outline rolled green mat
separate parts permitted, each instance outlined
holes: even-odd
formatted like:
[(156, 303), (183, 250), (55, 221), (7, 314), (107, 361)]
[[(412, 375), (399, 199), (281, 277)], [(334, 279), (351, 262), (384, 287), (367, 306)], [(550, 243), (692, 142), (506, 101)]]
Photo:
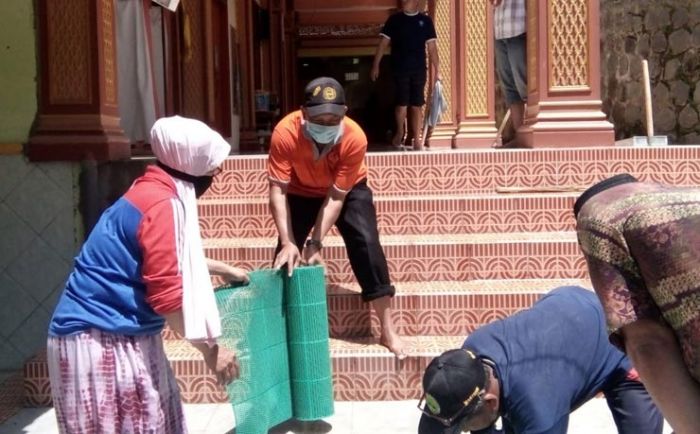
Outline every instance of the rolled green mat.
[(293, 417), (302, 420), (317, 420), (333, 415), (333, 397), (324, 273), (322, 267), (303, 267), (295, 269), (291, 280), (282, 271), (260, 270), (249, 273), (250, 283), (217, 290), (216, 297), (222, 324), (221, 344), (235, 350), (241, 366), (241, 376), (228, 387), (229, 399), (234, 408), (237, 434), (264, 434), (272, 427)]
[(295, 270), (292, 278), (287, 281), (286, 290), (287, 328), (290, 367), (291, 371), (292, 403), (295, 418), (306, 421), (316, 420), (333, 414), (333, 396), (330, 357), (328, 322), (324, 271), (322, 267), (307, 267)]

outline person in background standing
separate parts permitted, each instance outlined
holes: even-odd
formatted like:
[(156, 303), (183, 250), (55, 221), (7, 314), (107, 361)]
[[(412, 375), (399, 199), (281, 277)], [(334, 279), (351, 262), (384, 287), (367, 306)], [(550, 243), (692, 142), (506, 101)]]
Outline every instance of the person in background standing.
[(521, 146), (516, 133), (523, 123), (527, 98), (526, 32), (526, 9), (525, 0), (488, 0), (494, 7), (494, 28), (496, 64), (506, 104), (511, 113), (510, 117), (515, 135), (511, 141), (496, 147), (508, 148)]
[(402, 11), (394, 14), (388, 18), (380, 34), (381, 39), (376, 52), (370, 78), (375, 82), (379, 76), (380, 62), (387, 48), (391, 45), (391, 64), (396, 90), (396, 130), (391, 143), (396, 147), (402, 147), (405, 133), (404, 127), (410, 106), (410, 130), (413, 141), (412, 149), (421, 150), (420, 136), (422, 121), (422, 107), (425, 103), (425, 86), (427, 79), (426, 44), (430, 61), (431, 75), (436, 81), (440, 80), (439, 65), (439, 57), (437, 47), (437, 37), (434, 25), (430, 17), (419, 11), (419, 0), (402, 0)]

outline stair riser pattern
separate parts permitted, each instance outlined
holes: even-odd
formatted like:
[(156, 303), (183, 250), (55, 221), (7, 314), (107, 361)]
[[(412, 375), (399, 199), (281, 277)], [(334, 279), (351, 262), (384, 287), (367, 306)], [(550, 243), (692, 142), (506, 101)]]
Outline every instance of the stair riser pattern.
[[(527, 150), (510, 150), (474, 152), (444, 152), (412, 154), (399, 153), (387, 154), (368, 154), (366, 158), (369, 169), (368, 179), (376, 194), (386, 195), (463, 194), (494, 193), (498, 188), (511, 187), (538, 188), (569, 186), (586, 187), (605, 177), (627, 171), (643, 180), (651, 180), (676, 185), (700, 185), (700, 147), (688, 146), (673, 146), (660, 148), (607, 148)], [(224, 165), (224, 172), (217, 179), (208, 197), (231, 198), (267, 198), (268, 182), (265, 170), (266, 158), (235, 157), (227, 160)]]
[[(463, 294), (397, 295), (393, 300), (393, 320), (399, 334), (411, 336), (465, 336), (484, 324), (509, 316), (529, 307), (540, 298), (541, 294), (529, 293), (527, 294), (489, 294), (485, 295)], [(380, 332), (379, 318), (370, 310), (370, 306), (362, 302), (358, 295), (335, 295), (328, 297), (329, 323), (330, 336), (334, 338), (352, 338), (362, 336), (379, 336)], [(548, 290), (552, 288), (542, 288)]]
[[(396, 282), (425, 281), (466, 281), (478, 279), (581, 279), (586, 277), (586, 264), (576, 242), (525, 242), (519, 243), (416, 245), (405, 246), (395, 245), (384, 246), (392, 280)], [(236, 264), (245, 268), (256, 269), (271, 266), (274, 250), (273, 246), (267, 248), (206, 248), (208, 257)], [(355, 280), (343, 246), (329, 246), (324, 248), (324, 258), (327, 270), (328, 283), (351, 283)]]
[[(415, 356), (401, 362), (392, 357), (387, 357), (366, 355), (358, 357), (335, 357), (331, 359), (332, 364), (335, 401), (370, 401), (416, 399), (420, 396), (422, 372), (434, 356)], [(183, 402), (200, 404), (207, 403), (229, 403), (226, 393), (216, 385), (216, 378), (208, 370), (204, 362), (200, 360), (182, 360), (171, 362), (171, 366), (176, 377)], [(51, 391), (46, 360), (34, 360), (25, 365), (24, 393), (25, 397), (24, 406), (29, 407), (48, 407), (52, 405)]]
[(399, 361), (392, 357), (370, 357), (342, 358), (334, 359), (333, 369), (334, 391), (337, 401), (391, 401), (419, 399), (422, 393), (422, 376), (425, 369), (434, 356), (418, 356)]
[[(502, 198), (476, 199), (449, 199), (390, 201), (375, 200), (380, 234), (386, 235), (459, 234), (572, 231), (575, 224), (572, 209), (575, 197), (533, 197), (523, 198), (508, 196)], [(225, 238), (276, 237), (277, 233), (267, 203), (210, 204), (202, 203), (199, 208), (201, 234), (203, 238)], [(337, 236), (337, 230), (333, 228), (331, 234)]]
[[(399, 334), (413, 336), (443, 336), (466, 335), (482, 325), (511, 315), (529, 307), (541, 297), (542, 293), (504, 294), (406, 294), (397, 293), (392, 302), (393, 313), (392, 318)], [(380, 326), (378, 317), (372, 312), (369, 304), (363, 302), (358, 294), (335, 295), (327, 296), (329, 331), (331, 338), (350, 338), (366, 336), (379, 336)], [(183, 339), (178, 334), (166, 327), (161, 334), (165, 340)], [(546, 291), (553, 288), (541, 288)]]

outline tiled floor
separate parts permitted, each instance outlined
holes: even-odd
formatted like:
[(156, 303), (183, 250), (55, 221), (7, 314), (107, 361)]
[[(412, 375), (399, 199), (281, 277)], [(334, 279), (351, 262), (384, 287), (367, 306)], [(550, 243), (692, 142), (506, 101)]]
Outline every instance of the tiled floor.
[[(416, 409), (416, 401), (395, 401), (393, 402), (340, 402), (335, 404), (336, 414), (325, 421), (304, 426), (300, 423), (290, 422), (274, 428), (269, 434), (317, 434), (330, 432), (340, 434), (364, 434), (371, 433), (394, 434), (415, 434), (420, 413)], [(232, 408), (226, 404), (185, 404), (185, 413), (190, 434), (235, 434), (235, 423)], [(603, 399), (594, 399), (572, 414), (568, 434), (615, 434), (617, 431)], [(0, 426), (0, 434), (57, 434), (54, 412), (49, 408), (24, 409), (17, 415)], [(664, 430), (664, 434), (672, 433), (667, 425)]]

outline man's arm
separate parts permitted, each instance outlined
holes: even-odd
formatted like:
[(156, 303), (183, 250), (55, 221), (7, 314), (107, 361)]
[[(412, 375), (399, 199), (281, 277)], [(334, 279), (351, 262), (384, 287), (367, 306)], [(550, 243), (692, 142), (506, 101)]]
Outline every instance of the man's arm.
[(390, 44), (390, 39), (385, 36), (381, 36), (375, 55), (372, 69), (371, 74), (371, 80), (376, 81), (379, 75), (380, 66), (381, 60), (387, 49)]
[(287, 191), (287, 187), (275, 182), (270, 182), (270, 188), (269, 192), (270, 196), (269, 206), (278, 232), (282, 249), (278, 254), (274, 262), (274, 268), (278, 269), (287, 264), (288, 273), (291, 277), (294, 268), (299, 265), (301, 258), (293, 234), (290, 214), (286, 195)]
[[(347, 192), (341, 191), (334, 187), (332, 187), (329, 192), (324, 203), (317, 216), (311, 238), (317, 241), (322, 241), (326, 234), (335, 223), (340, 215)], [(312, 244), (304, 248), (304, 257), (309, 265), (315, 265), (323, 263), (319, 245)]]
[(335, 223), (340, 215), (347, 192), (342, 192), (335, 188), (331, 188), (321, 209), (318, 214), (312, 234), (312, 239), (320, 241), (322, 240), (330, 229)]
[(626, 352), (645, 386), (676, 434), (697, 434), (700, 424), (700, 385), (691, 377), (683, 360), (680, 347), (674, 334), (670, 328), (664, 324), (653, 320), (641, 319), (623, 327), (621, 331), (624, 339)]
[(437, 40), (432, 40), (427, 43), (428, 47), (428, 51), (431, 71), (431, 75), (436, 81), (441, 80), (441, 77), (439, 69), (439, 55), (437, 47)]

